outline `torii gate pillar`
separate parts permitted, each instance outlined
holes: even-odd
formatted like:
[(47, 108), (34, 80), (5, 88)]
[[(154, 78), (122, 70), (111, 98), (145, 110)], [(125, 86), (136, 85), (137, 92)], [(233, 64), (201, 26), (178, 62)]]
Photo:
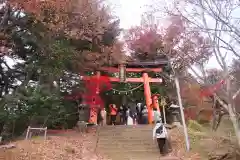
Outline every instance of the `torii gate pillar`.
[(149, 124), (152, 124), (153, 120), (152, 110), (151, 105), (152, 104), (151, 93), (149, 81), (148, 73), (143, 73), (142, 78), (143, 76), (144, 88), (144, 92), (146, 103), (146, 104), (148, 111), (148, 118)]

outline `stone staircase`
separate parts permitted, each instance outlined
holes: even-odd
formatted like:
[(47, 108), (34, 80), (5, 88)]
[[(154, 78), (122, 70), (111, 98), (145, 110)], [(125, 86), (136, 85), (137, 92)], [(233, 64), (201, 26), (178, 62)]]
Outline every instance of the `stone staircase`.
[(157, 145), (152, 139), (152, 130), (153, 126), (151, 125), (146, 125), (126, 126), (122, 125), (122, 126), (118, 125), (120, 126), (105, 126), (100, 128), (98, 133), (99, 135), (98, 137), (97, 148), (96, 148), (98, 152), (103, 154), (109, 158), (109, 159), (116, 160), (159, 160), (160, 158), (160, 154)]

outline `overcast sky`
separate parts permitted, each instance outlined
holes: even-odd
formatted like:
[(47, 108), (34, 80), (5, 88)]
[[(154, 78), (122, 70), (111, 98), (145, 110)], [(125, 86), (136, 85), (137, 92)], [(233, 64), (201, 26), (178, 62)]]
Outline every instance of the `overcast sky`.
[(144, 6), (147, 4), (147, 0), (108, 0), (112, 6), (114, 10), (116, 17), (117, 15), (120, 19), (120, 26), (123, 28), (128, 28), (132, 26), (132, 25), (136, 25), (140, 24), (141, 16), (144, 10)]

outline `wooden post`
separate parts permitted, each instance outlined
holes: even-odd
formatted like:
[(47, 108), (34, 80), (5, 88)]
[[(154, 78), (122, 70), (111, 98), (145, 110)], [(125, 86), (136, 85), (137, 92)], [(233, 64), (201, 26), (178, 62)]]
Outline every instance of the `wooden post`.
[(175, 77), (175, 82), (176, 88), (178, 99), (180, 110), (182, 122), (184, 131), (185, 138), (186, 148), (188, 152), (190, 149), (190, 145), (188, 135), (186, 124), (185, 119), (183, 108), (181, 96), (180, 92), (180, 88), (179, 81), (177, 77)]
[(152, 104), (151, 93), (149, 81), (148, 73), (143, 73), (142, 78), (143, 76), (144, 86), (144, 92), (146, 103), (146, 105), (148, 109), (148, 118), (149, 124), (152, 124), (153, 120), (153, 117), (151, 105)]
[(25, 139), (27, 140), (29, 135), (30, 127), (29, 125), (28, 127)]
[(31, 128), (29, 125), (27, 131), (25, 139), (26, 141), (27, 139), (32, 137), (32, 131), (30, 130), (37, 130), (44, 131), (44, 138), (46, 141), (47, 131), (47, 127), (43, 128)]
[(44, 140), (48, 139), (46, 138), (47, 134), (47, 128), (46, 126), (44, 136)]
[(164, 123), (166, 126), (166, 118), (165, 105), (163, 105), (163, 111)]
[(166, 102), (165, 98), (163, 96), (161, 99), (161, 105), (163, 109), (161, 110), (163, 110), (164, 124), (166, 125), (167, 124), (166, 121), (166, 110), (165, 106), (167, 105)]

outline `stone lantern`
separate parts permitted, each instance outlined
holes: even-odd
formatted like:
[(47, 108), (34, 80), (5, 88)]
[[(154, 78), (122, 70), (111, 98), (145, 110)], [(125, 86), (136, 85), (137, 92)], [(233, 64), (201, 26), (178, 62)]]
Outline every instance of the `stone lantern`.
[(172, 116), (172, 125), (177, 125), (177, 126), (181, 125), (180, 107), (177, 105), (174, 104), (170, 105), (170, 108)]

